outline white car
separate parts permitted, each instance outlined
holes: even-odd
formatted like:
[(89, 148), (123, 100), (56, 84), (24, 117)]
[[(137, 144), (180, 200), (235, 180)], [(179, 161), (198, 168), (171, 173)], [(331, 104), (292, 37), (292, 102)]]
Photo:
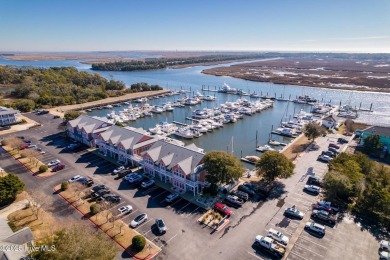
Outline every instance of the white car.
[(41, 149), (40, 154), (46, 154), (46, 152), (42, 150)]
[(380, 250), (386, 250), (390, 251), (390, 242), (385, 240), (381, 240), (380, 243)]
[(385, 251), (381, 251), (383, 252), (380, 252), (380, 260), (390, 260), (390, 253)]
[(141, 187), (145, 189), (150, 187), (154, 185), (155, 181), (153, 180), (150, 180), (142, 182)]
[(305, 191), (309, 193), (311, 193), (317, 195), (320, 193), (320, 188), (316, 186), (312, 185), (305, 185), (303, 189)]
[(325, 235), (325, 226), (318, 224), (314, 222), (307, 222), (305, 225), (305, 229), (306, 229), (311, 232), (314, 232), (320, 235)]
[(77, 175), (73, 177), (68, 180), (69, 183), (75, 182), (83, 177), (79, 175)]
[(30, 145), (26, 148), (31, 149), (38, 149), (37, 145)]
[(284, 213), (284, 215), (295, 218), (302, 219), (303, 219), (304, 215), (304, 214), (305, 213), (301, 212), (294, 207), (290, 207), (292, 208), (287, 208)]
[(147, 221), (148, 217), (146, 213), (143, 213), (141, 214), (136, 217), (135, 217), (133, 221), (131, 221), (130, 226), (134, 228)]
[(281, 244), (287, 245), (289, 241), (289, 238), (281, 232), (271, 228), (268, 232), (268, 236), (272, 238), (278, 242), (283, 243)]
[(128, 206), (123, 206), (119, 208), (118, 207), (119, 214), (118, 212), (118, 216), (120, 216), (130, 213), (133, 209), (131, 205), (126, 205)]
[(162, 234), (166, 233), (167, 229), (167, 227), (164, 221), (162, 221), (164, 220), (159, 218), (157, 219), (156, 219), (155, 223), (158, 229), (160, 234)]
[(115, 174), (116, 174), (120, 171), (125, 169), (125, 167), (123, 166), (121, 166), (117, 168), (112, 172)]
[(53, 160), (50, 162), (48, 164), (49, 167), (55, 166), (60, 163), (61, 163), (61, 161), (57, 159), (55, 160)]

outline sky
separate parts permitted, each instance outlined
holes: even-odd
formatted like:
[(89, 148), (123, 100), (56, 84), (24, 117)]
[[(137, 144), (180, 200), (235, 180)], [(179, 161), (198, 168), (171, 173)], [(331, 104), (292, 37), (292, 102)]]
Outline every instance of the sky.
[(0, 51), (21, 52), (102, 51), (153, 50), (185, 50), (280, 51), (383, 52), (390, 53), (390, 0), (247, 0), (243, 1), (215, 0), (178, 1), (174, 0), (142, 0), (138, 1), (126, 0), (65, 0), (0, 0)]

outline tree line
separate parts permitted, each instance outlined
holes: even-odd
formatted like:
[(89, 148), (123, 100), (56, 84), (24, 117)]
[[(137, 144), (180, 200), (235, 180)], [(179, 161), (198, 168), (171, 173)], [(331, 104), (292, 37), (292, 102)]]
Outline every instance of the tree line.
[(40, 68), (24, 67), (0, 66), (0, 87), (4, 87), (4, 89), (12, 89), (4, 96), (13, 99), (17, 100), (9, 105), (2, 101), (0, 105), (11, 106), (23, 112), (27, 112), (37, 108), (77, 104), (103, 99), (109, 97), (113, 97), (135, 92), (153, 90), (161, 90), (162, 88), (156, 85), (149, 86), (145, 83), (134, 84), (128, 89), (123, 82), (114, 80), (108, 80), (96, 73), (92, 74), (85, 72), (79, 72), (75, 67), (64, 67)]

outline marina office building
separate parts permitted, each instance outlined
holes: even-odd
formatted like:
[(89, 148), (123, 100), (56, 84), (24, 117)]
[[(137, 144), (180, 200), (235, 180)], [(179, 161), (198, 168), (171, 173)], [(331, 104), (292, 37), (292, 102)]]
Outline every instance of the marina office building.
[(0, 126), (3, 126), (19, 122), (21, 121), (20, 114), (20, 112), (11, 108), (1, 107), (0, 105)]
[(205, 185), (205, 171), (202, 163), (204, 155), (203, 150), (192, 144), (186, 146), (165, 140), (156, 136), (152, 136), (144, 130), (131, 127), (121, 127), (109, 124), (103, 119), (82, 115), (76, 119), (69, 121), (67, 125), (67, 132), (69, 137), (90, 147), (97, 147), (102, 155), (111, 158), (121, 164), (133, 166), (140, 165), (146, 173), (162, 182), (172, 185), (177, 190), (183, 192), (189, 191), (194, 195), (200, 193)]

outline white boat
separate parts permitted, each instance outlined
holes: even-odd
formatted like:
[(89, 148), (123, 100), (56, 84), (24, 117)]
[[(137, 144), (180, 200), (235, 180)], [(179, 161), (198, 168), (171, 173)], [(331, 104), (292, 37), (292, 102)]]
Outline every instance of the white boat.
[(237, 91), (237, 89), (233, 88), (231, 88), (228, 84), (224, 83), (220, 90), (219, 91), (219, 92), (226, 93), (236, 93)]
[(175, 135), (181, 137), (188, 139), (190, 139), (194, 138), (194, 136), (192, 132), (189, 128), (185, 127), (180, 127), (175, 131)]
[(172, 123), (165, 122), (161, 124), (161, 130), (166, 133), (171, 134), (175, 132), (178, 128), (177, 126), (176, 128), (176, 125)]
[(170, 112), (171, 112), (175, 109), (171, 106), (173, 105), (169, 102), (163, 105), (163, 110)]
[(204, 99), (204, 95), (202, 94), (198, 91), (197, 91), (196, 95), (194, 97), (201, 99), (201, 100)]
[(147, 102), (149, 100), (145, 97), (141, 98), (134, 100), (134, 102), (139, 103)]
[(274, 151), (275, 149), (268, 145), (263, 145), (265, 146), (259, 146), (255, 149), (260, 152)]
[(151, 111), (153, 113), (159, 114), (163, 112), (164, 111), (161, 107), (157, 106), (154, 106)]
[(162, 129), (161, 131), (161, 126), (162, 125), (158, 124), (153, 128), (149, 128), (149, 132), (153, 134), (157, 134), (158, 135), (163, 134)]
[(216, 97), (214, 96), (208, 95), (204, 97), (203, 100), (208, 101), (215, 101), (216, 99)]
[(198, 100), (194, 99), (189, 99), (191, 98), (185, 100), (184, 105), (191, 105), (189, 106), (195, 105), (199, 103)]
[(296, 135), (296, 131), (294, 129), (286, 128), (279, 128), (275, 130), (275, 134), (276, 133), (280, 135), (290, 137), (294, 137)]
[(281, 144), (281, 143), (273, 139), (270, 139), (268, 143), (271, 145), (276, 146), (282, 145)]
[(114, 107), (111, 105), (107, 105), (106, 108), (111, 109)]
[(200, 124), (194, 124), (196, 125), (191, 125), (190, 128), (191, 130), (200, 132), (201, 133), (207, 133), (208, 129), (204, 127)]

